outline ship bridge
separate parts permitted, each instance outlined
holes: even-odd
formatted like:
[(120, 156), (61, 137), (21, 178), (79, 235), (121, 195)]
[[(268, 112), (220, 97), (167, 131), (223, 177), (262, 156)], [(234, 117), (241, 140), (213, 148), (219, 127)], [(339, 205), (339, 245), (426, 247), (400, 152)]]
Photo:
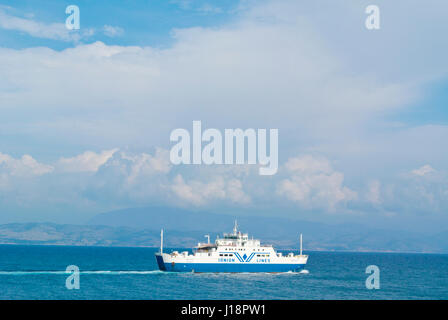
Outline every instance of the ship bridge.
[[(194, 249), (198, 252), (213, 252), (217, 251), (219, 247), (223, 248), (228, 247), (244, 248), (248, 249), (252, 249), (260, 251), (269, 251), (273, 250), (272, 245), (261, 245), (260, 240), (251, 238), (251, 240), (247, 233), (243, 233), (238, 230), (238, 225), (235, 220), (234, 228), (232, 233), (224, 233), (222, 238), (217, 237), (215, 243), (210, 243), (210, 235), (204, 235), (208, 239), (208, 243), (199, 243)], [(264, 248), (263, 250), (260, 248)]]
[(236, 220), (235, 222), (234, 227), (232, 233), (224, 233), (222, 239), (217, 238), (215, 242), (216, 246), (225, 246), (248, 247), (260, 247), (260, 240), (253, 239), (249, 239), (249, 237), (247, 233), (243, 233), (238, 230), (238, 226)]

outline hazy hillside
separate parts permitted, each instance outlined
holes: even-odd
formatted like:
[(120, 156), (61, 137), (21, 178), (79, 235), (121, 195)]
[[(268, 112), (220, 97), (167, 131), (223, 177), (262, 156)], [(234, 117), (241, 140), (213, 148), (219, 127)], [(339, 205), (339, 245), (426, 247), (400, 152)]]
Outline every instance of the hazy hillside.
[[(99, 214), (89, 221), (89, 225), (103, 225), (117, 227), (129, 227), (142, 229), (159, 230), (163, 228), (167, 230), (190, 231), (203, 231), (215, 233), (230, 232), (233, 228), (235, 217), (231, 215), (217, 214), (206, 212), (198, 212), (177, 208), (155, 207), (147, 207), (145, 208), (132, 208), (120, 210)], [(326, 225), (312, 222), (292, 220), (283, 218), (269, 217), (258, 217), (240, 216), (238, 219), (238, 224), (243, 231), (248, 232), (256, 236), (269, 237), (284, 237), (286, 234), (297, 238), (300, 232), (304, 233), (327, 232), (331, 231), (330, 227)]]
[[(298, 233), (303, 233), (306, 247), (316, 250), (344, 250), (367, 251), (438, 252), (448, 252), (448, 237), (445, 237), (448, 233), (430, 236), (409, 232), (374, 229), (359, 225), (348, 224), (334, 225), (276, 217), (254, 217), (244, 216), (238, 218), (238, 223), (242, 231), (248, 232), (255, 237), (286, 247), (297, 247)], [(99, 214), (91, 220), (89, 224), (115, 226), (123, 226), (156, 230), (163, 228), (167, 230), (200, 231), (204, 234), (208, 232), (214, 235), (226, 231), (231, 231), (234, 219), (231, 215), (216, 214), (205, 212), (195, 212), (177, 208), (148, 207), (144, 208), (132, 208)]]
[[(0, 225), (0, 243), (28, 244), (77, 245), (117, 246), (159, 246), (159, 236), (161, 227), (165, 229), (165, 246), (170, 247), (191, 247), (200, 241), (205, 241), (204, 234), (210, 234), (212, 239), (222, 232), (231, 231), (233, 224), (233, 216), (190, 211), (178, 209), (150, 207), (115, 211), (98, 215), (86, 225), (61, 225), (50, 223), (21, 223)], [(448, 253), (448, 232), (441, 233), (430, 236), (408, 232), (371, 229), (363, 226), (344, 224), (335, 226), (312, 222), (270, 217), (239, 217), (238, 222), (242, 231), (247, 232), (266, 243), (271, 243), (280, 248), (298, 248), (298, 233), (304, 233), (304, 247), (308, 250), (380, 251), (403, 252), (423, 252)]]
[[(16, 223), (0, 225), (0, 243), (7, 244), (27, 244), (50, 245), (80, 245), (103, 246), (147, 246), (154, 247), (159, 246), (160, 238), (160, 232), (149, 230), (145, 230), (123, 227), (93, 226), (73, 225), (62, 225), (50, 223), (26, 223), (24, 224)], [(170, 238), (165, 241), (167, 246), (180, 247), (186, 242), (190, 246), (195, 244), (201, 235), (193, 233), (183, 232), (170, 233)]]

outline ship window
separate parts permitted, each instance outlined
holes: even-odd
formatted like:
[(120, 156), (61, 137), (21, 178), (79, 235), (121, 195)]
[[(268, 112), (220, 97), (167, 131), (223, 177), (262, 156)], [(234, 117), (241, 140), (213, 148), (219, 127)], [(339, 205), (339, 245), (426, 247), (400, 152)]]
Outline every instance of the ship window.
[(219, 256), (223, 256), (223, 254), (219, 254)]

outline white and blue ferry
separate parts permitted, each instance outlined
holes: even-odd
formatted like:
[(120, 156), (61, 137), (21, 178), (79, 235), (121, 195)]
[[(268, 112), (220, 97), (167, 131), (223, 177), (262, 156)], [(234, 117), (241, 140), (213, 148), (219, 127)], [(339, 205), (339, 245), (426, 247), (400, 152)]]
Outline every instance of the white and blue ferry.
[(302, 254), (302, 235), (300, 235), (300, 250), (298, 256), (291, 252), (284, 255), (276, 250), (270, 245), (261, 245), (259, 240), (249, 239), (248, 234), (242, 233), (239, 230), (236, 222), (232, 233), (224, 233), (223, 238), (217, 238), (214, 244), (210, 243), (210, 238), (207, 234), (208, 243), (199, 243), (193, 250), (193, 255), (186, 251), (182, 252), (174, 251), (170, 253), (163, 253), (163, 229), (161, 232), (161, 243), (160, 252), (156, 254), (156, 259), (160, 270), (175, 272), (210, 272), (214, 273), (221, 272), (231, 273), (236, 272), (267, 272), (271, 273), (284, 272), (297, 272), (303, 269), (308, 260), (308, 256)]

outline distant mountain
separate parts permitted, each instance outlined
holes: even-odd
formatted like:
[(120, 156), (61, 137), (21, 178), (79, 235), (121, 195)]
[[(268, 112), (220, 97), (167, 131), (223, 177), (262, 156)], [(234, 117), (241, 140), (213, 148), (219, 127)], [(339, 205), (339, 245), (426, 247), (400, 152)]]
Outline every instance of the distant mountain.
[[(86, 225), (63, 225), (51, 223), (20, 223), (0, 225), (0, 243), (21, 244), (68, 245), (123, 246), (142, 246), (159, 247), (160, 228), (165, 228), (165, 247), (191, 247), (205, 240), (204, 235), (209, 234), (213, 240), (217, 235), (232, 229), (234, 217), (228, 215), (197, 212), (180, 209), (153, 207), (113, 211), (97, 215)], [(276, 217), (239, 217), (238, 222), (241, 230), (247, 232), (266, 243), (274, 244), (278, 248), (289, 249), (298, 247), (298, 233), (304, 233), (304, 249), (309, 250), (412, 252), (448, 253), (448, 232), (429, 236), (408, 232), (373, 229), (364, 226), (349, 224), (334, 225)]]
[[(90, 225), (102, 225), (116, 227), (127, 227), (143, 229), (158, 230), (163, 229), (167, 230), (188, 231), (196, 231), (216, 233), (221, 233), (225, 231), (231, 231), (234, 224), (235, 217), (230, 215), (186, 210), (179, 208), (153, 207), (146, 207), (144, 208), (132, 208), (108, 212), (97, 215), (87, 223)], [(313, 233), (322, 231), (329, 232), (332, 228), (321, 223), (293, 220), (279, 217), (239, 216), (237, 220), (240, 227), (243, 231), (262, 237), (283, 237), (288, 233), (297, 240), (299, 232), (306, 233)]]
[[(66, 245), (115, 246), (158, 247), (160, 243), (160, 231), (145, 230), (125, 227), (92, 226), (80, 225), (72, 225), (48, 223), (15, 223), (0, 225), (0, 244)], [(202, 235), (194, 232), (178, 232), (170, 234), (170, 238), (165, 241), (167, 246), (176, 247), (182, 247), (187, 244), (192, 247)]]
[[(370, 228), (360, 225), (349, 224), (331, 225), (321, 223), (297, 220), (280, 217), (248, 216), (238, 216), (238, 223), (241, 230), (249, 233), (255, 237), (283, 247), (297, 247), (299, 233), (304, 233), (305, 247), (315, 250), (385, 251), (402, 252), (448, 252), (448, 232), (429, 237), (418, 233), (384, 230)], [(203, 234), (208, 233), (214, 237), (224, 231), (231, 231), (235, 217), (228, 215), (186, 210), (179, 208), (153, 207), (131, 208), (99, 214), (89, 221), (89, 225), (104, 225), (116, 227), (130, 227), (157, 231), (163, 228), (168, 231), (167, 238), (169, 240), (169, 231), (194, 232), (202, 236), (197, 240), (203, 240)]]

